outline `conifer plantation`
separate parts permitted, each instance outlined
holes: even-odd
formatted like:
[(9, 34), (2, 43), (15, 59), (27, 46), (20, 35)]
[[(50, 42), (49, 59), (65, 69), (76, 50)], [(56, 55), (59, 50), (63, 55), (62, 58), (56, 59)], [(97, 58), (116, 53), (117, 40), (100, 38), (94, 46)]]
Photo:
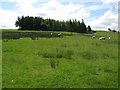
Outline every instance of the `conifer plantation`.
[(65, 31), (70, 32), (85, 33), (91, 33), (92, 31), (90, 26), (88, 24), (88, 27), (86, 26), (83, 19), (82, 18), (82, 22), (79, 21), (75, 19), (70, 19), (66, 21), (63, 20), (63, 21), (56, 20), (52, 19), (48, 18), (50, 19), (44, 19), (41, 17), (24, 16), (23, 16), (22, 17), (18, 17), (15, 23), (16, 27), (19, 27), (19, 30), (30, 30), (45, 31)]

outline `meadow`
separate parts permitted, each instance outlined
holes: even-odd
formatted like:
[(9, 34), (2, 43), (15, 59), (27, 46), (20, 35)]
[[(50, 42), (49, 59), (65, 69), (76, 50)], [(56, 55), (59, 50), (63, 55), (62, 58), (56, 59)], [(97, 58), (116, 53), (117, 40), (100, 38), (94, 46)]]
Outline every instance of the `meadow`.
[[(64, 36), (60, 37), (39, 37), (36, 39), (31, 39), (31, 37), (24, 37), (17, 39), (3, 39), (2, 42), (2, 87), (5, 88), (118, 88), (118, 33), (116, 32), (97, 31), (96, 33), (90, 34), (84, 34), (68, 32), (50, 32), (50, 31), (46, 34), (55, 33), (57, 34), (60, 33)], [(98, 37), (100, 37), (101, 36), (105, 36), (107, 40), (99, 40)], [(95, 34), (96, 38), (91, 38)], [(112, 37), (109, 40), (108, 37)], [(45, 33), (41, 31), (41, 33)]]

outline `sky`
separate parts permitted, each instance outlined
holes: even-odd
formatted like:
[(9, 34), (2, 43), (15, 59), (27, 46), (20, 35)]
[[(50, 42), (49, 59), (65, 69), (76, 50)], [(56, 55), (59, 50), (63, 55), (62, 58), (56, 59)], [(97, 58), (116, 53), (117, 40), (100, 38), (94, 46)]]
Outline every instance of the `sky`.
[(109, 27), (110, 28), (113, 30), (118, 30), (118, 4), (119, 0), (0, 0), (0, 29), (16, 29), (19, 27), (15, 27), (15, 21), (16, 21), (18, 16), (39, 16), (45, 19), (48, 18), (54, 19), (57, 20), (63, 20), (76, 19), (80, 21), (81, 21), (83, 18), (86, 25), (90, 25), (93, 30), (103, 30), (107, 31)]

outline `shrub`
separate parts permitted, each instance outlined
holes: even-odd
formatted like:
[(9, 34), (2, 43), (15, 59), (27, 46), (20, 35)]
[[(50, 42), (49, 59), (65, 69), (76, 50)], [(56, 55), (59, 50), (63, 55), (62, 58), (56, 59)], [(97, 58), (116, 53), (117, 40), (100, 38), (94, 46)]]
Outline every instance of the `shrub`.
[(54, 53), (46, 52), (45, 51), (42, 55), (43, 57), (48, 58), (55, 58), (55, 57)]
[(31, 40), (36, 40), (36, 37), (31, 37)]
[(56, 67), (54, 59), (53, 61), (52, 59), (50, 63), (51, 67), (51, 68), (55, 68)]
[(55, 68), (59, 66), (59, 61), (57, 60), (51, 60), (50, 62), (51, 68)]
[(111, 31), (114, 32), (118, 32), (115, 30)]
[(3, 39), (3, 42), (8, 42), (8, 39)]

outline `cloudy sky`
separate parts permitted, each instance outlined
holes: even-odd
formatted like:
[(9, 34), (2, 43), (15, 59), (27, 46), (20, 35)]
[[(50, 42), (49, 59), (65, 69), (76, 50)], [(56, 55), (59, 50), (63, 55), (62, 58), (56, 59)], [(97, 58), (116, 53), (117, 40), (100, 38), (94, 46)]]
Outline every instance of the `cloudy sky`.
[(118, 30), (118, 1), (120, 0), (0, 0), (0, 29), (15, 29), (15, 22), (18, 16), (23, 16), (21, 15), (28, 16), (40, 16), (44, 18), (49, 18), (59, 20), (63, 20), (76, 19), (81, 21), (83, 18), (86, 24), (86, 25), (90, 25), (94, 30), (106, 30), (109, 28), (113, 29)]

